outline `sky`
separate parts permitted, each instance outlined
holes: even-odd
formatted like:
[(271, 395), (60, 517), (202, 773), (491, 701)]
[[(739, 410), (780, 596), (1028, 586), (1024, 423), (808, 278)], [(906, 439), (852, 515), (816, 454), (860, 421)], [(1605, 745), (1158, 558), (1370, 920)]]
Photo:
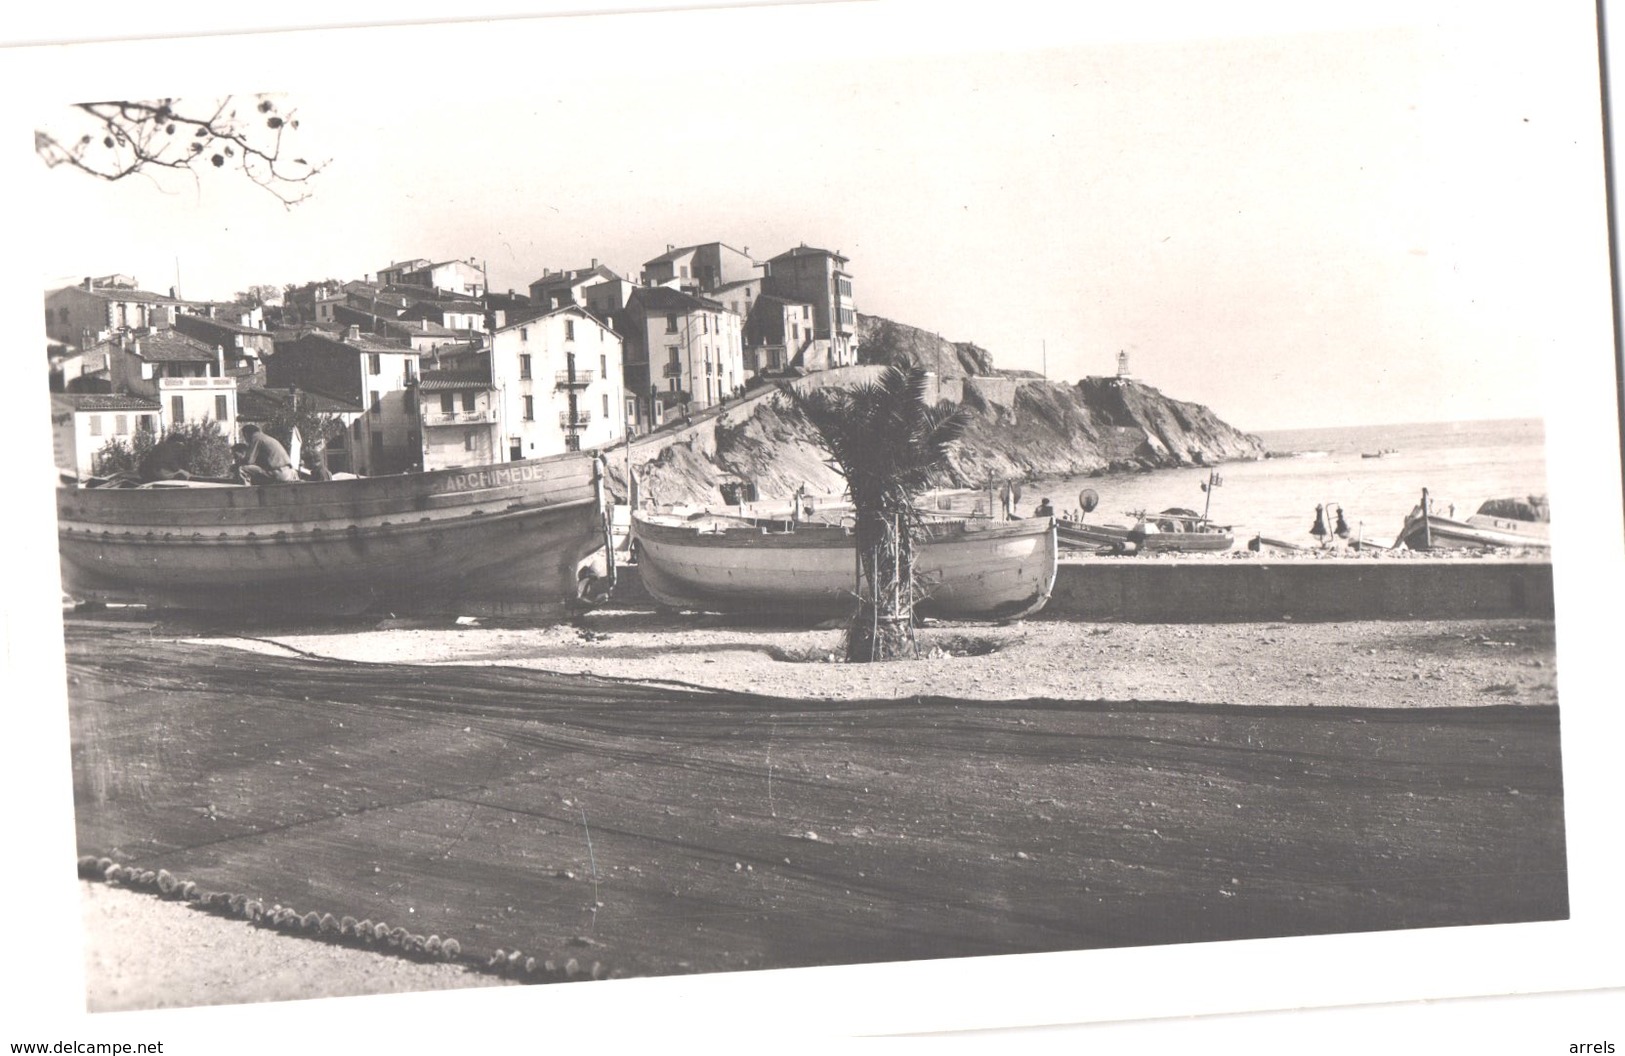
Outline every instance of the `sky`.
[(190, 297), (226, 298), (251, 284), (361, 278), (396, 260), (476, 258), (488, 264), (493, 289), (524, 289), (547, 268), (585, 267), (593, 257), (629, 276), (668, 246), (720, 240), (763, 259), (803, 242), (849, 256), (857, 309), (990, 348), (997, 364), (1068, 380), (1114, 371), (1121, 350), (1135, 376), (1249, 430), (1546, 414), (1543, 377), (1554, 362), (1608, 353), (1606, 242), (1594, 27), (1581, 4), (1524, 23), (1505, 13), (1422, 5), (1331, 16), (1260, 7), (1248, 18), (1072, 18), (1033, 29), (1014, 4), (1002, 20), (919, 17), (958, 8), (860, 4), (678, 12), (78, 45), (29, 93), (22, 119), (59, 128), (71, 100), (277, 91), (301, 120), (297, 149), (328, 164), (293, 210), (229, 173), (105, 184), (67, 172), (32, 172), (53, 222), (38, 255), (41, 289), (115, 271)]

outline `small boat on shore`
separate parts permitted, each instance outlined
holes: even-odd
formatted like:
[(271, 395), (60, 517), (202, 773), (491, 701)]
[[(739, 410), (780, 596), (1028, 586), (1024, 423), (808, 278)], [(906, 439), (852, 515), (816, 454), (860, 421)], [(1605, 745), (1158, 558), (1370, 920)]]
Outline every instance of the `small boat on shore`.
[[(841, 526), (800, 524), (786, 530), (714, 515), (690, 518), (640, 512), (634, 515), (632, 529), (641, 584), (657, 602), (668, 607), (730, 613), (768, 613), (830, 617), (850, 615), (855, 604), (856, 550), (851, 531)], [(926, 524), (914, 564), (921, 592), (915, 608), (924, 615), (955, 619), (1017, 619), (1037, 612), (1048, 601), (1056, 575), (1056, 534), (1051, 517), (1006, 521), (946, 519)]]
[(372, 611), (406, 614), (500, 615), (562, 615), (579, 596), (583, 561), (607, 543), (601, 465), (591, 454), (573, 454), (478, 467), (342, 480), (252, 486), (211, 484), (128, 488), (61, 485), (56, 494), (63, 593), (77, 602), (142, 604), (159, 609), (346, 615)]
[(1510, 500), (1490, 500), (1481, 505), (1478, 512), (1464, 519), (1456, 519), (1453, 507), (1447, 507), (1444, 514), (1439, 513), (1427, 489), (1423, 489), (1421, 501), (1407, 516), (1394, 545), (1417, 551), (1440, 549), (1549, 548), (1549, 516), (1543, 503), (1528, 505), (1546, 515), (1541, 519), (1506, 516), (1498, 511)]
[(1056, 522), (1057, 541), (1064, 547), (1076, 549), (1123, 551), (1128, 550), (1130, 527), (1121, 525), (1092, 524), (1079, 520), (1063, 519)]
[(1209, 552), (1229, 550), (1235, 540), (1229, 527), (1215, 525), (1204, 516), (1188, 509), (1170, 508), (1158, 514), (1141, 516), (1129, 533), (1128, 541), (1136, 551), (1151, 552), (1198, 551)]

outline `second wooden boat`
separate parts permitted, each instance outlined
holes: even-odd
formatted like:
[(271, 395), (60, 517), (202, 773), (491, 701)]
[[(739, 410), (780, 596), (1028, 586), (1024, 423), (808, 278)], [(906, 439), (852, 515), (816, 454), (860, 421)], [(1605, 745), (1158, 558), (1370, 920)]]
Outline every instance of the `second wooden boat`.
[[(852, 536), (845, 528), (801, 526), (792, 531), (771, 531), (761, 526), (712, 517), (693, 523), (681, 518), (640, 513), (632, 520), (637, 563), (643, 586), (656, 601), (669, 607), (732, 613), (764, 613), (829, 617), (849, 615), (855, 607), (856, 551)], [(953, 619), (1016, 619), (1037, 612), (1048, 600), (1056, 577), (1056, 537), (1053, 521), (1047, 517), (1005, 522), (956, 520), (930, 524), (917, 550), (918, 612)]]

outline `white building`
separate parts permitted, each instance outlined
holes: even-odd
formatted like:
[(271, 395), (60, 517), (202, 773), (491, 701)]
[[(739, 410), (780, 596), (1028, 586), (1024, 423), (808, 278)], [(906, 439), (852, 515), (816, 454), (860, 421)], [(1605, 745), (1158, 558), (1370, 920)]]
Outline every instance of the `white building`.
[(538, 458), (558, 453), (607, 446), (625, 437), (621, 337), (593, 314), (577, 305), (569, 305), (501, 327), (492, 336), (492, 378), (497, 394), (498, 423), (507, 460)]

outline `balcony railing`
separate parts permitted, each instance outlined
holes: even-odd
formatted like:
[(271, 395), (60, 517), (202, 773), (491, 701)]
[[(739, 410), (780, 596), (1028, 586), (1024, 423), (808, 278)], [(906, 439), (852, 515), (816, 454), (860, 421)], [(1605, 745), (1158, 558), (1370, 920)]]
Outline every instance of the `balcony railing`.
[(667, 378), (680, 377), (682, 373), (681, 364), (676, 362), (669, 362), (663, 365), (662, 375)]
[(425, 426), (444, 426), (492, 423), (496, 421), (496, 409), (481, 409), (470, 411), (426, 411), (423, 416)]
[(590, 370), (577, 370), (575, 371), (559, 371), (556, 375), (556, 388), (583, 387), (590, 385), (594, 379), (594, 372)]
[(584, 428), (590, 423), (592, 415), (590, 409), (581, 408), (576, 410), (573, 419), (569, 410), (561, 411), (559, 419), (561, 428)]

